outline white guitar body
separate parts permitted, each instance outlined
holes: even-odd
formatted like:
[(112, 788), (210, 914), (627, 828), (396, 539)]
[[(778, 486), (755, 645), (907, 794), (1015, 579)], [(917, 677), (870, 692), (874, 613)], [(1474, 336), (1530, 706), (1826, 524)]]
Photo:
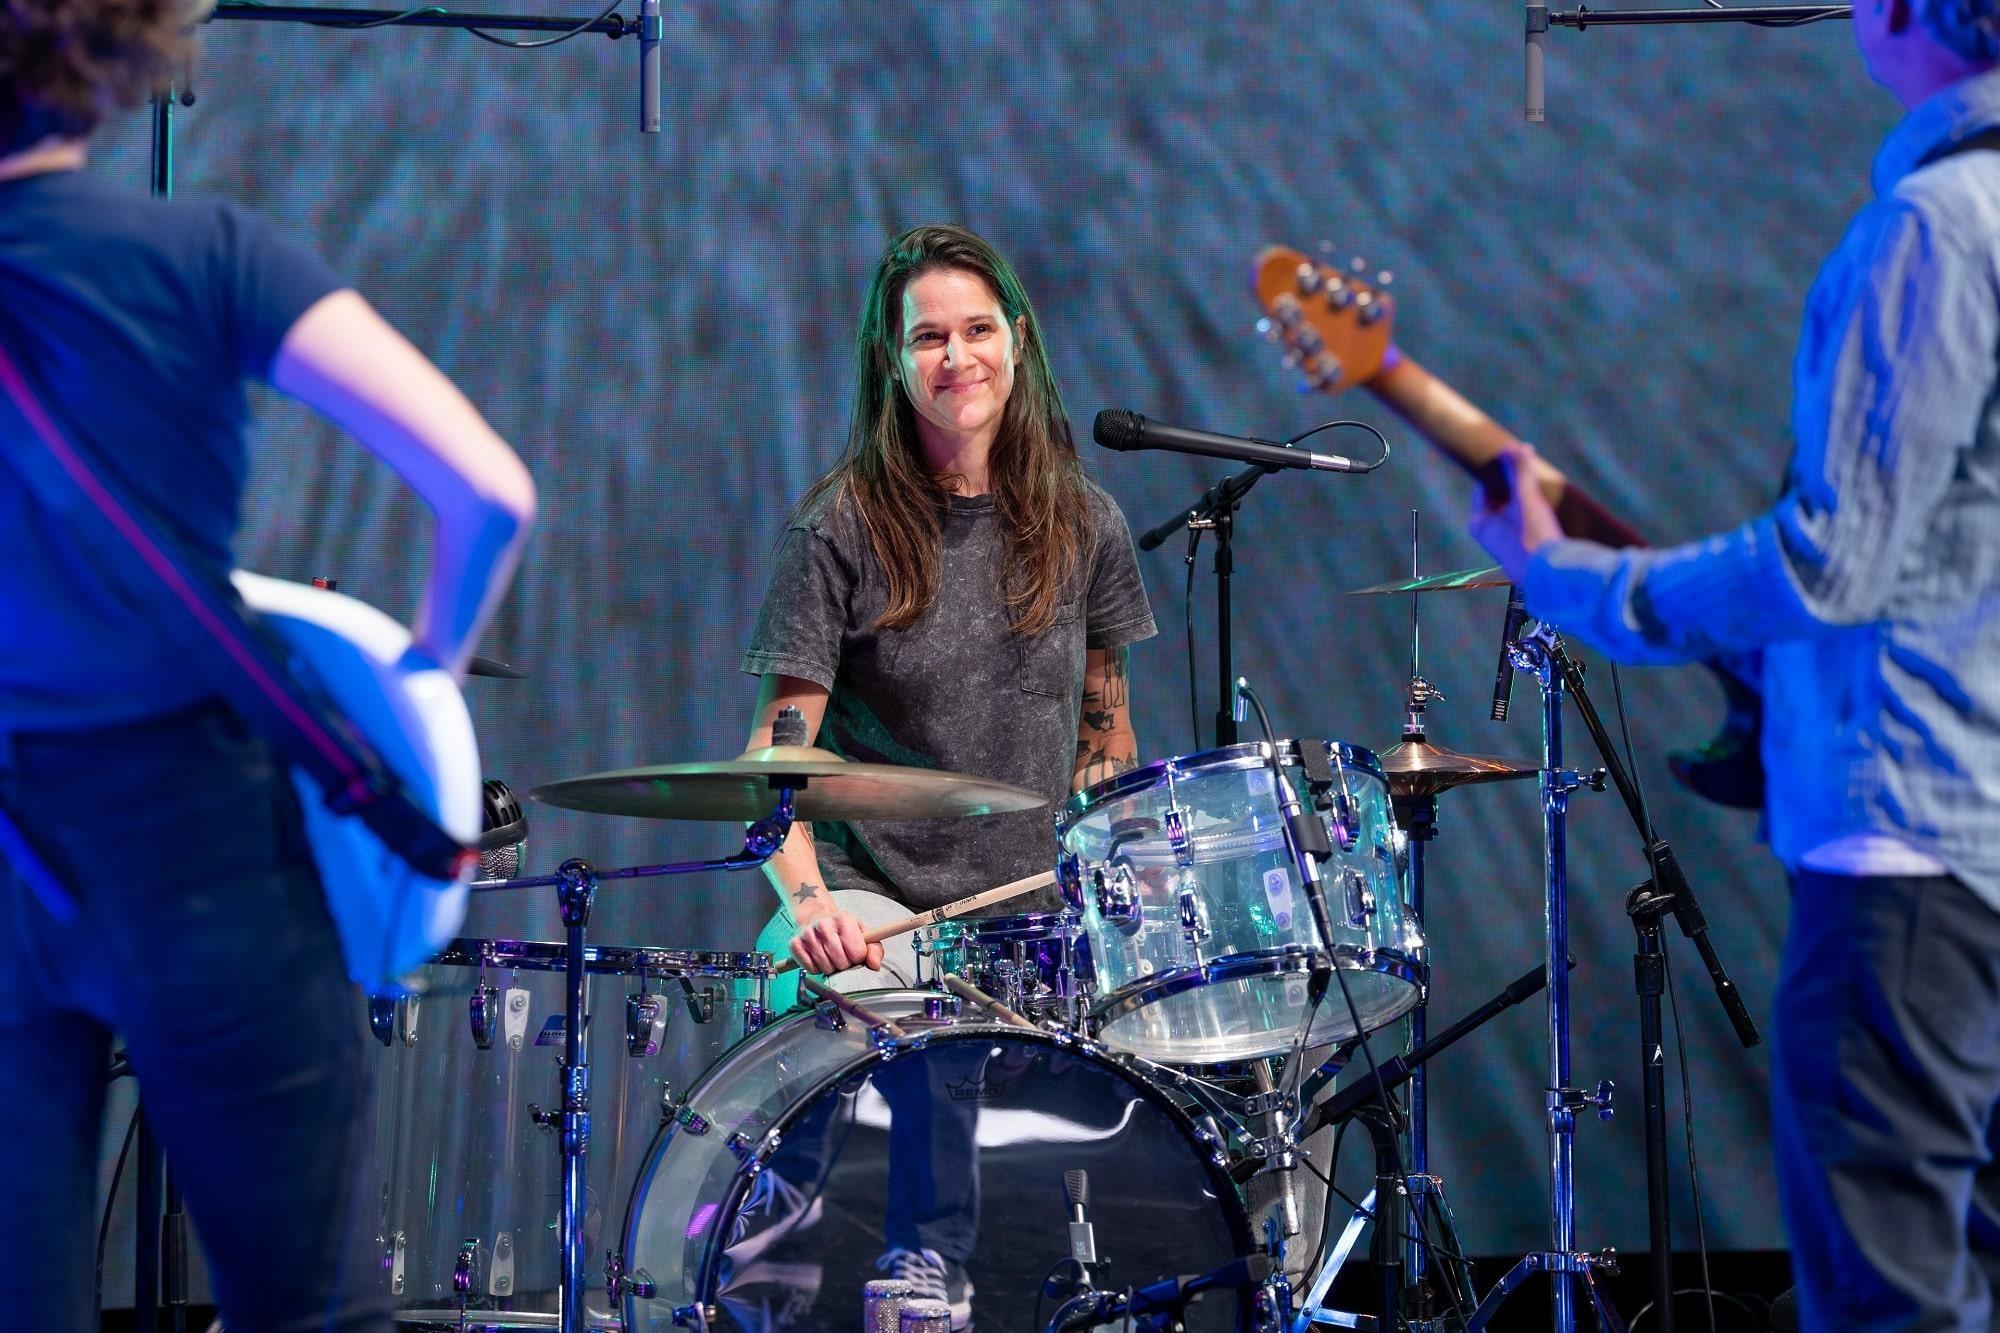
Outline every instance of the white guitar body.
[[(883, 940), (884, 968), (877, 970), (855, 968), (824, 979), (829, 988), (845, 993), (887, 988), (908, 989), (918, 984), (913, 932)], [(910, 917), (912, 909), (882, 894), (861, 890), (839, 890), (831, 892), (837, 906), (857, 916), (864, 931)], [(781, 960), (790, 957), (789, 946), (799, 927), (788, 908), (782, 908), (766, 923), (754, 947)], [(774, 1013), (785, 1013), (798, 1001), (798, 971), (791, 971), (771, 979), (769, 1004)]]
[[(370, 742), (410, 795), (446, 832), (468, 846), (476, 843), (482, 824), (481, 770), (472, 724), (457, 682), (441, 667), (415, 667), (403, 661), (412, 637), (405, 628), (372, 606), (337, 592), (236, 570), (231, 581), (248, 606), (286, 643), (344, 716)], [(392, 988), (400, 977), (427, 961), (455, 936), (466, 912), (468, 876), (448, 881), (422, 876), (380, 842), (360, 819), (328, 810), (316, 781), (294, 769), (306, 827), (350, 975), (372, 993)]]

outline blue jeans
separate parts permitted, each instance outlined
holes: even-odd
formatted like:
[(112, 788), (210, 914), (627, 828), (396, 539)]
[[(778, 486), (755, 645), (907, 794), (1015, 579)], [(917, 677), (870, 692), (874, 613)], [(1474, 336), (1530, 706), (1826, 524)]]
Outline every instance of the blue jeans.
[(1778, 1174), (1797, 1279), (1801, 1327), (1811, 1333), (1868, 1333), (1875, 1330), (1969, 1333), (1994, 1327), (2000, 1272), (2000, 1177), (1995, 1110), (2000, 1101), (2000, 917), (1953, 877), (1855, 877), (1802, 872), (1794, 877), (1791, 917), (1775, 1008), (1772, 1079)]
[(389, 1329), (385, 1302), (373, 1294), (372, 1211), (355, 1187), (367, 1138), (368, 1104), (361, 999), (345, 975), (288, 776), (271, 750), (218, 704), (96, 732), (0, 737), (0, 803), (76, 898), (76, 919), (61, 923), (8, 866), (0, 862), (0, 934), (8, 957), (0, 972), (0, 1144), (7, 1145), (7, 1205), (0, 1209), (0, 1326), (50, 1333), (94, 1333), (93, 1270), (97, 1168), (108, 1052), (117, 1033), (140, 1081), (141, 1103), (185, 1195), (229, 1332)]

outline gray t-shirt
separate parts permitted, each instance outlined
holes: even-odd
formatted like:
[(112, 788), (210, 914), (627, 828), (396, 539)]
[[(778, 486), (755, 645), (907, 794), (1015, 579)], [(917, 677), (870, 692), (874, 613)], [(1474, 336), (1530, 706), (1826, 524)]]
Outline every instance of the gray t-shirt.
[[(742, 669), (751, 674), (781, 673), (813, 681), (831, 691), (817, 744), (853, 760), (956, 771), (1016, 784), (1046, 796), (1048, 807), (995, 817), (814, 824), (820, 866), (830, 889), (873, 889), (921, 910), (1054, 867), (1053, 813), (1069, 795), (1078, 734), (1086, 650), (1122, 647), (1156, 634), (1128, 527), (1113, 499), (1090, 484), (1091, 544), (1074, 586), (1048, 632), (1025, 640), (1013, 632), (1000, 590), (1005, 544), (993, 496), (947, 497), (938, 595), (909, 630), (873, 629), (886, 604), (886, 585), (851, 502), (828, 500), (792, 522), (780, 542), (771, 583)], [(1057, 904), (1052, 892), (1015, 900), (996, 912), (1048, 911)]]

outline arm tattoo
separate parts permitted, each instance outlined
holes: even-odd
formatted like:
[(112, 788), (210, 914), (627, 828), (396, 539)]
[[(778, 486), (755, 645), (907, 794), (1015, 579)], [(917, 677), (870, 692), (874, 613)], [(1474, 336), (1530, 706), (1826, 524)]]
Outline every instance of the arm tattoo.
[(1085, 729), (1100, 733), (1110, 732), (1116, 723), (1118, 711), (1128, 703), (1128, 648), (1121, 647), (1109, 651), (1100, 681), (1086, 683), (1080, 720)]
[(792, 894), (794, 902), (802, 905), (808, 901), (821, 895), (824, 891), (822, 887), (809, 881), (801, 881), (797, 888)]

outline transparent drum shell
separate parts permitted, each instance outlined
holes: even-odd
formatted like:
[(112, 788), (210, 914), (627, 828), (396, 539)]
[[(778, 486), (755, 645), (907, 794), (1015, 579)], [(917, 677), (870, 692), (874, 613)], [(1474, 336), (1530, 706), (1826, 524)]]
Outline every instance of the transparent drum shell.
[[(465, 1284), (466, 1329), (551, 1328), (559, 1306), (561, 1163), (556, 1133), (533, 1122), (531, 1109), (559, 1110), (565, 998), (561, 943), (460, 939), (417, 975), (416, 991), (368, 1018), (389, 1032), (386, 1049), (375, 1034), (366, 1043), (374, 1058), (374, 1150), (364, 1188), (376, 1213), (381, 1280), (401, 1326), (459, 1329), (458, 1279)], [(768, 956), (591, 945), (587, 991), (592, 1133), (587, 1161), (586, 1252), (591, 1258), (586, 1301), (592, 1311), (609, 1310), (602, 1266), (670, 1093), (686, 1090), (745, 1033), (742, 1006), (731, 999), (731, 982), (769, 972)], [(486, 1045), (475, 1036), (475, 1014), (485, 1029)], [(658, 1005), (632, 1006), (637, 997), (653, 997)]]
[[(624, 1254), (651, 1296), (627, 1292), (625, 1333), (670, 1333), (675, 1310), (701, 1304), (714, 1315), (711, 1330), (833, 1330), (860, 1327), (866, 1283), (882, 1276), (874, 1262), (883, 1249), (891, 1111), (873, 1083), (891, 1061), (947, 1090), (951, 1102), (977, 1104), (970, 1169), (978, 1179), (977, 1240), (970, 1263), (977, 1327), (1022, 1327), (1046, 1274), (1068, 1250), (1064, 1171), (1086, 1169), (1098, 1252), (1113, 1261), (1119, 1284), (1212, 1268), (1251, 1251), (1251, 1227), (1218, 1150), (1163, 1093), (1073, 1034), (1041, 1032), (959, 1020), (956, 998), (920, 990), (860, 991), (851, 998), (911, 1034), (886, 1054), (859, 1022), (816, 1010), (789, 1016), (736, 1049), (697, 1087), (644, 1166), (626, 1226)], [(813, 1221), (738, 1264), (725, 1252), (760, 1171), (778, 1171), (811, 1202)], [(1195, 1308), (1194, 1330), (1247, 1328), (1236, 1300), (1218, 1293)], [(801, 1148), (821, 1161), (817, 1178), (788, 1179)]]
[[(1282, 741), (1278, 750), (1285, 779), (1306, 811), (1317, 807), (1334, 849), (1321, 875), (1334, 931), (1330, 949), (1320, 937), (1286, 841), (1266, 745), (1242, 744), (1156, 763), (1110, 779), (1072, 798), (1057, 818), (1066, 893), (1080, 912), (1095, 971), (1094, 1031), (1103, 1044), (1165, 1064), (1208, 1064), (1279, 1054), (1291, 1048), (1307, 1015), (1309, 976), (1315, 955), (1329, 955), (1340, 973), (1313, 1015), (1307, 1045), (1322, 1046), (1357, 1035), (1349, 998), (1363, 1030), (1374, 1030), (1416, 1005), (1424, 976), (1423, 937), (1407, 903), (1401, 848), (1386, 781), (1372, 753), (1343, 743)], [(1336, 783), (1317, 804), (1299, 761), (1299, 745), (1322, 746)], [(1344, 798), (1346, 840), (1337, 828), (1335, 795)]]
[(1095, 988), (1089, 950), (1076, 912), (1064, 911), (945, 921), (918, 929), (913, 942), (919, 985), (937, 985), (944, 974), (953, 973), (1036, 1022), (1048, 1020), (1079, 1028)]

